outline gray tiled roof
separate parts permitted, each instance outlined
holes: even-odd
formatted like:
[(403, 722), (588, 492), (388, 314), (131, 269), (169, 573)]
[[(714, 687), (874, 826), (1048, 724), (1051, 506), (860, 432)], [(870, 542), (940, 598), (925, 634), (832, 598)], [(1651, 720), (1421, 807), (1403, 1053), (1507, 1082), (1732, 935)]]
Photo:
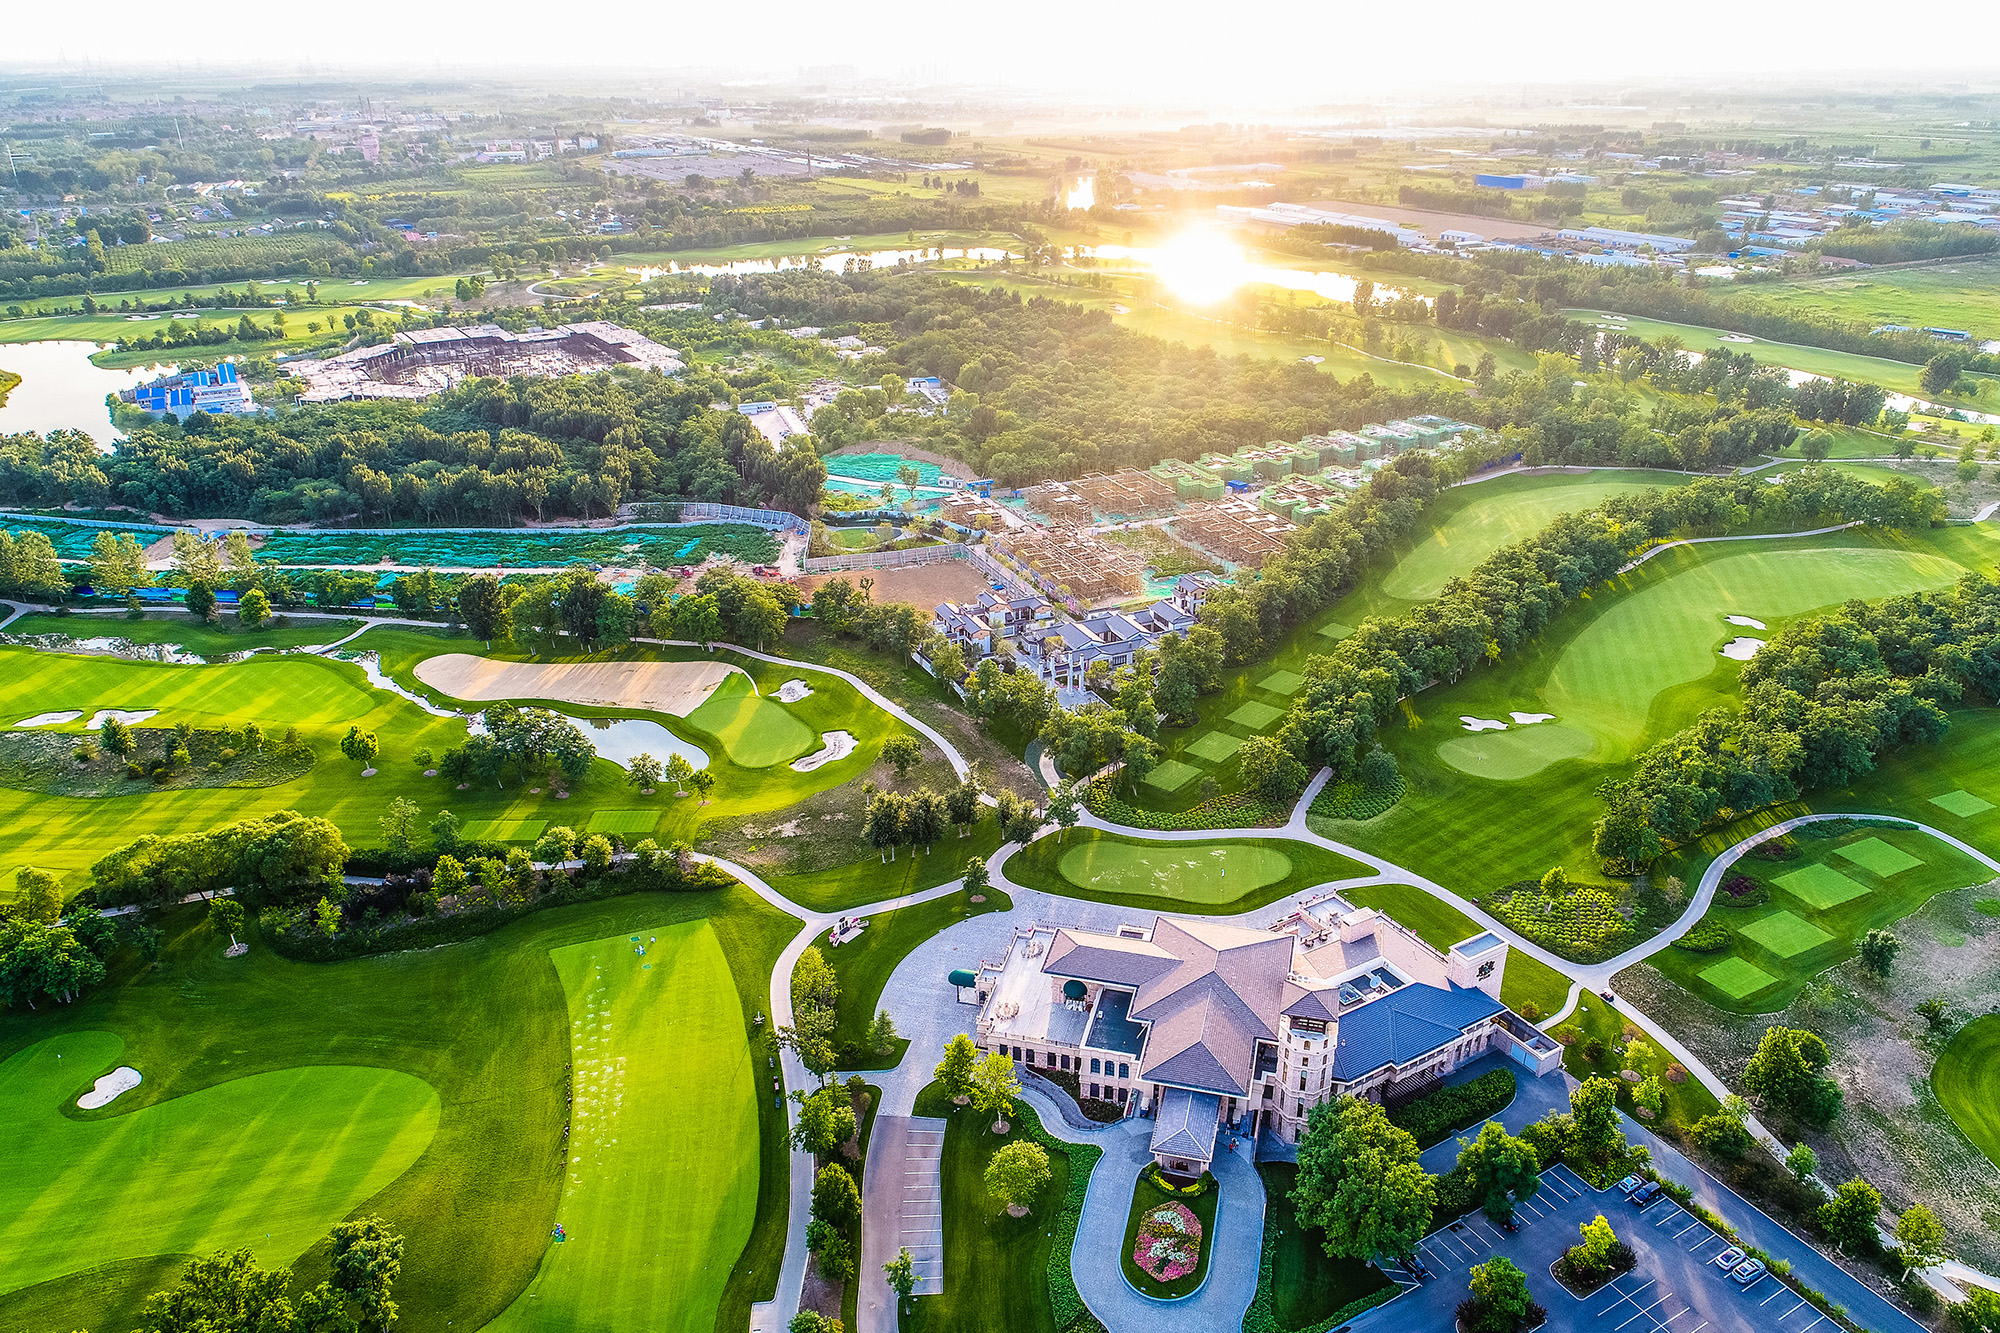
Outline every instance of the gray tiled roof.
[(1043, 964), (1046, 973), (1123, 987), (1136, 987), (1174, 966), (1176, 960), (1165, 950), (1150, 941), (1063, 929), (1057, 931)]
[(1141, 1074), (1148, 1079), (1239, 1096), (1248, 1095), (1256, 1041), (1278, 1036), (1266, 1015), (1276, 1016), (1283, 1004), (1292, 957), (1291, 937), (1202, 921), (1158, 920), (1152, 942), (1172, 956), (1175, 965), (1140, 985), (1131, 1017), (1151, 1023)]
[(1339, 1016), (1339, 1004), (1336, 990), (1332, 988), (1307, 989), (1294, 986), (1288, 992), (1296, 991), (1298, 995), (1284, 1008), (1283, 1013), (1288, 1016), (1335, 1021)]
[(1212, 1160), (1215, 1140), (1219, 1125), (1220, 1099), (1212, 1094), (1192, 1093), (1176, 1088), (1169, 1088), (1162, 1094), (1149, 1147), (1155, 1155), (1179, 1157), (1207, 1162)]

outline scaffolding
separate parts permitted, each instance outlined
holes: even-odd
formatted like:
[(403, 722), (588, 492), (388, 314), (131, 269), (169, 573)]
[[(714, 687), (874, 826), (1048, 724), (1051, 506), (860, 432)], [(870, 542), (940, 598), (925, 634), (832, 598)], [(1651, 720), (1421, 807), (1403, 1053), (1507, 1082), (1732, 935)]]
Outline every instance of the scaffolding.
[(1172, 523), (1175, 534), (1206, 551), (1245, 568), (1260, 568), (1266, 558), (1283, 548), (1285, 537), (1299, 528), (1287, 518), (1267, 511), (1248, 498), (1196, 505)]

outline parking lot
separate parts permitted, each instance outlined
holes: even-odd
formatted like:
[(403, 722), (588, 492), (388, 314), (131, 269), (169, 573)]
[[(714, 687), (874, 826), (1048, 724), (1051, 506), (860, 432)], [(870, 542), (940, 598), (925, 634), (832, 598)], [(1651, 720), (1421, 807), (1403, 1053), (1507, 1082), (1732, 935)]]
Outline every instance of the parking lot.
[[(1641, 1209), (1615, 1189), (1599, 1192), (1565, 1166), (1543, 1172), (1539, 1193), (1517, 1205), (1518, 1229), (1511, 1235), (1477, 1212), (1424, 1238), (1418, 1250), (1432, 1277), (1419, 1283), (1409, 1272), (1390, 1272), (1407, 1288), (1403, 1296), (1354, 1323), (1357, 1331), (1450, 1328), (1456, 1304), (1468, 1294), (1469, 1269), (1500, 1253), (1525, 1272), (1533, 1298), (1547, 1308), (1551, 1333), (1830, 1333), (1836, 1326), (1774, 1277), (1764, 1275), (1743, 1288), (1714, 1263), (1730, 1243), (1662, 1193)], [(1637, 1256), (1636, 1268), (1579, 1301), (1553, 1279), (1549, 1266), (1579, 1238), (1579, 1226), (1602, 1213)]]

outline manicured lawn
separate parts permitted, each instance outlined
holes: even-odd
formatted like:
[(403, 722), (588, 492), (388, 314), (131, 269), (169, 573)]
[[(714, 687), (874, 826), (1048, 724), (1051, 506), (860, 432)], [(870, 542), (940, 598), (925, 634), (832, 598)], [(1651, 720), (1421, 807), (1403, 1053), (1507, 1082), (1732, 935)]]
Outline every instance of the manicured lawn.
[(1436, 755), (1443, 763), (1464, 774), (1495, 781), (1511, 781), (1529, 777), (1556, 763), (1589, 755), (1597, 744), (1589, 733), (1552, 720), (1525, 726), (1511, 726), (1505, 731), (1470, 732), (1438, 744)]
[(1335, 880), (1364, 875), (1366, 868), (1346, 857), (1311, 845), (1281, 838), (1165, 842), (1140, 840), (1089, 829), (1076, 829), (1059, 843), (1053, 835), (1044, 837), (1010, 857), (1005, 872), (1015, 883), (1057, 894), (1159, 909), (1183, 905), (1238, 911)]
[(1170, 793), (1181, 789), (1200, 775), (1201, 770), (1191, 765), (1175, 760), (1165, 760), (1149, 772), (1144, 780), (1145, 785)]
[[(1215, 1240), (1215, 1214), (1220, 1194), (1213, 1177), (1204, 1173), (1196, 1193), (1179, 1193), (1143, 1173), (1135, 1180), (1120, 1259), (1127, 1282), (1143, 1295), (1164, 1300), (1187, 1296), (1199, 1288), (1205, 1278)], [(1197, 1264), (1193, 1270), (1170, 1281), (1160, 1281), (1142, 1269), (1133, 1257), (1142, 1222), (1146, 1214), (1172, 1203), (1181, 1203), (1193, 1214), (1200, 1229)]]
[(591, 833), (617, 834), (621, 836), (638, 837), (651, 834), (657, 826), (661, 813), (658, 809), (646, 810), (600, 810), (593, 813), (585, 829)]
[(536, 1278), (493, 1327), (498, 1330), (574, 1328), (712, 1330), (731, 1266), (749, 1237), (758, 1195), (758, 1070), (720, 938), (707, 921), (641, 925), (625, 933), (550, 950), (568, 1005), (573, 1094), (567, 1168), (557, 1217), (568, 1238), (548, 1248)]
[[(913, 906), (874, 915), (860, 937), (834, 949), (823, 936), (816, 942), (838, 978), (837, 1020), (834, 1041), (840, 1053), (839, 1067), (846, 1071), (896, 1068), (909, 1044), (907, 1038), (899, 1038), (890, 1054), (878, 1055), (863, 1049), (866, 1031), (879, 1006), (884, 987), (897, 966), (913, 949), (956, 923), (984, 913), (1011, 909), (1011, 898), (997, 889), (988, 889), (985, 903), (973, 904), (962, 891)], [(946, 979), (941, 975), (931, 980), (943, 987)]]
[(1381, 580), (1381, 591), (1393, 597), (1419, 602), (1436, 597), (1450, 579), (1466, 574), (1497, 550), (1539, 532), (1561, 513), (1589, 510), (1609, 496), (1685, 484), (1687, 477), (1673, 472), (1619, 471), (1584, 474), (1505, 477), (1454, 489), (1441, 498), (1433, 510), (1440, 520), (1432, 531), (1397, 561)]
[(1069, 1187), (1073, 1162), (1066, 1152), (1048, 1151), (1052, 1178), (1024, 1218), (1009, 1217), (1002, 1202), (986, 1194), (983, 1174), (994, 1152), (1007, 1143), (1029, 1138), (1027, 1123), (1040, 1124), (1032, 1108), (1016, 1103), (1007, 1136), (993, 1135), (990, 1118), (969, 1107), (955, 1107), (935, 1083), (919, 1094), (914, 1113), (948, 1119), (940, 1165), (944, 1228), (943, 1292), (915, 1298), (901, 1321), (902, 1333), (1056, 1333), (1050, 1307), (1047, 1272), (1053, 1240), (1051, 1231)]
[(539, 838), (548, 826), (549, 821), (542, 819), (492, 819), (467, 821), (461, 828), (461, 836), (468, 841), (520, 842), (529, 844)]
[(988, 859), (1001, 843), (996, 818), (984, 811), (968, 837), (961, 839), (951, 833), (930, 848), (906, 847), (899, 849), (894, 860), (886, 862), (871, 854), (848, 864), (804, 874), (767, 873), (762, 876), (790, 900), (818, 913), (837, 912), (875, 902), (887, 901), (959, 878), (970, 858)]
[[(1649, 960), (1662, 972), (1707, 1001), (1741, 1013), (1772, 1013), (1784, 1007), (1812, 977), (1850, 956), (1857, 940), (1871, 928), (1892, 926), (1938, 892), (1985, 882), (1993, 876), (1985, 867), (1919, 830), (1874, 824), (1855, 826), (1834, 836), (1808, 836), (1827, 826), (1808, 826), (1792, 835), (1801, 855), (1792, 861), (1770, 861), (1745, 856), (1728, 873), (1745, 875), (1770, 888), (1768, 904), (1737, 907), (1730, 895), (1719, 893), (1706, 919), (1729, 928), (1731, 941), (1721, 952), (1697, 953), (1677, 948), (1664, 949)], [(1920, 747), (1940, 756), (1955, 744), (1950, 732), (1940, 746)], [(1935, 773), (1926, 775), (1927, 788), (1940, 785)], [(1747, 829), (1728, 836), (1741, 839)]]
[(360, 627), (357, 620), (298, 619), (288, 626), (247, 629), (230, 612), (213, 624), (198, 623), (185, 612), (153, 613), (135, 622), (122, 615), (74, 614), (67, 616), (33, 614), (20, 617), (8, 625), (6, 633), (25, 636), (59, 634), (76, 638), (113, 637), (144, 644), (169, 643), (194, 654), (211, 657), (262, 647), (294, 647), (334, 642)]
[(1281, 669), (1272, 673), (1257, 682), (1257, 688), (1285, 695), (1294, 694), (1303, 683), (1303, 677), (1295, 672)]
[(391, 1069), (319, 1065), (266, 1071), (172, 1097), (121, 1115), (122, 1106), (72, 1119), (62, 1114), (95, 1079), (126, 1062), (125, 1041), (110, 1031), (70, 1031), (17, 1052), (0, 1067), (0, 1117), (10, 1126), (9, 1168), (0, 1175), (0, 1207), (9, 1240), (0, 1257), (0, 1290), (14, 1290), (102, 1264), (166, 1253), (203, 1253), (253, 1244), (274, 1262), (289, 1261), (410, 1167), (431, 1143), (440, 1121), (439, 1095), (420, 1079)]
[(1931, 804), (1960, 819), (1967, 819), (1987, 812), (1995, 808), (1993, 803), (1963, 790), (1957, 790), (1929, 798)]
[[(740, 888), (688, 894), (644, 894), (549, 910), (447, 949), (418, 950), (325, 965), (289, 963), (254, 935), (248, 955), (224, 960), (220, 941), (191, 906), (154, 918), (167, 935), (160, 963), (146, 967), (130, 949), (114, 958), (111, 978), (72, 1005), (0, 1014), (0, 1079), (41, 1105), (47, 1124), (8, 1114), (14, 1133), (100, 1134), (89, 1170), (66, 1172), (54, 1187), (72, 1192), (72, 1203), (46, 1209), (29, 1228), (10, 1205), (9, 1261), (68, 1236), (60, 1279), (0, 1295), (0, 1326), (131, 1329), (139, 1300), (170, 1278), (180, 1258), (224, 1244), (249, 1244), (265, 1263), (287, 1262), (345, 1213), (381, 1214), (408, 1237), (397, 1298), (409, 1327), (480, 1328), (499, 1316), (530, 1283), (548, 1248), (565, 1182), (560, 1161), (572, 1024), (552, 951), (679, 925), (712, 932), (724, 969), (705, 973), (710, 993), (685, 1001), (733, 1015), (739, 1051), (754, 1038), (751, 1015), (764, 1006), (771, 965), (798, 923)], [(755, 1108), (761, 1136), (734, 1160), (756, 1200), (756, 1227), (743, 1253), (757, 1272), (737, 1274), (722, 1307), (746, 1321), (749, 1301), (767, 1296), (775, 1279), (786, 1198), (782, 1117), (766, 1096)], [(90, 1123), (53, 1115), (114, 1063), (131, 1064), (145, 1079)], [(677, 1082), (696, 1088), (727, 1073), (670, 1065), (630, 1070), (626, 1103), (673, 1099)], [(53, 1043), (97, 1042), (94, 1065), (65, 1059), (56, 1092), (23, 1079)], [(377, 1152), (383, 1177), (345, 1186), (312, 1171), (364, 1161)], [(325, 1276), (325, 1248), (313, 1243), (299, 1263), (306, 1282)], [(15, 1185), (36, 1158), (11, 1154), (0, 1192)], [(178, 1199), (214, 1229), (163, 1221)], [(406, 1122), (432, 1105), (435, 1131), (394, 1127), (398, 1105)], [(135, 1248), (118, 1210), (152, 1227)], [(738, 1255), (712, 1252), (706, 1262), (728, 1269)], [(688, 1243), (677, 1235), (653, 1234), (663, 1250)], [(161, 1198), (141, 1197), (149, 1179)]]
[(1185, 752), (1198, 758), (1214, 763), (1221, 763), (1234, 756), (1244, 742), (1244, 738), (1230, 736), (1219, 732), (1212, 732), (1204, 735), (1187, 746)]
[(732, 672), (687, 719), (689, 726), (716, 739), (733, 762), (741, 768), (762, 769), (800, 757), (819, 749), (818, 737), (782, 704), (757, 692), (747, 678)]
[[(1618, 1080), (1620, 1108), (1632, 1115), (1631, 1084), (1616, 1077), (1628, 1064), (1615, 1050), (1623, 1041), (1624, 1019), (1609, 1005), (1587, 990), (1582, 996), (1579, 1012), (1553, 1031), (1562, 1032), (1572, 1024), (1578, 1031), (1577, 1039), (1566, 1047), (1564, 1059), (1565, 1070), (1578, 1079), (1601, 1076)], [(1653, 1055), (1634, 1066), (1643, 1075), (1658, 1076), (1665, 1093), (1662, 1118), (1685, 1127), (1720, 1109), (1720, 1101), (1690, 1074), (1683, 1083), (1673, 1083), (1664, 1074), (1673, 1061), (1656, 1047)], [(1599, 1042), (1602, 1053), (1598, 1060), (1589, 1059), (1590, 1042)]]
[(1358, 1260), (1331, 1257), (1325, 1251), (1321, 1232), (1299, 1224), (1290, 1194), (1298, 1176), (1295, 1163), (1264, 1162), (1257, 1165), (1265, 1190), (1265, 1243), (1272, 1257), (1271, 1294), (1277, 1326), (1281, 1331), (1311, 1328), (1354, 1302), (1390, 1285), (1389, 1280), (1371, 1265)]
[(1934, 1064), (1931, 1081), (1941, 1103), (1975, 1146), (2000, 1167), (2000, 1016), (1984, 1015), (1969, 1022), (1954, 1036)]
[[(1370, 907), (1387, 914), (1441, 952), (1479, 933), (1482, 928), (1459, 910), (1419, 889), (1408, 885), (1367, 885), (1343, 890), (1341, 895), (1358, 907)], [(1535, 958), (1515, 950), (1510, 950), (1503, 979), (1501, 999), (1518, 1011), (1523, 1004), (1533, 1003), (1545, 1018), (1562, 1011), (1571, 981), (1562, 973)]]
[(1258, 701), (1250, 701), (1241, 705), (1229, 714), (1228, 720), (1255, 731), (1261, 730), (1284, 715), (1280, 709)]

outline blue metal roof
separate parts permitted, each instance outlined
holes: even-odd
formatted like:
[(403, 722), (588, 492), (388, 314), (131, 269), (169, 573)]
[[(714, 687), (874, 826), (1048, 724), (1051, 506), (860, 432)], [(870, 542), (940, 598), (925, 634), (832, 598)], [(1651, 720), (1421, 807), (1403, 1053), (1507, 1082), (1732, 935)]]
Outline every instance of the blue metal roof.
[(1443, 988), (1412, 983), (1340, 1016), (1332, 1076), (1343, 1083), (1390, 1064), (1404, 1065), (1455, 1041), (1466, 1027), (1505, 1011), (1505, 1006), (1482, 991), (1457, 987)]

